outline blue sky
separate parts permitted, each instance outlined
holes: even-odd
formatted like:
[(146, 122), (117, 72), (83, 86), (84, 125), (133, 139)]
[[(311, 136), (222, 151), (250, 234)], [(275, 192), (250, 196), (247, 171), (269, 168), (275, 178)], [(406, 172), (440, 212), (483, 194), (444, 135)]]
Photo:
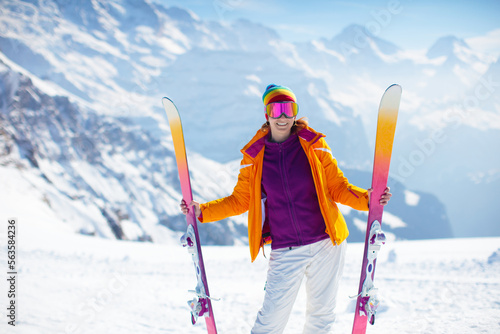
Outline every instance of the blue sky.
[[(284, 40), (294, 42), (322, 38), (331, 38), (352, 22), (374, 30), (377, 36), (388, 40), (405, 49), (416, 49), (429, 48), (439, 37), (450, 35), (466, 39), (490, 34), (490, 40), (481, 44), (486, 48), (500, 49), (500, 0), (469, 1), (409, 0), (335, 1), (319, 0), (302, 1), (268, 0), (155, 0), (169, 7), (174, 6), (190, 9), (202, 19), (228, 22), (241, 18), (260, 23), (276, 30)], [(491, 34), (495, 29), (497, 34)]]

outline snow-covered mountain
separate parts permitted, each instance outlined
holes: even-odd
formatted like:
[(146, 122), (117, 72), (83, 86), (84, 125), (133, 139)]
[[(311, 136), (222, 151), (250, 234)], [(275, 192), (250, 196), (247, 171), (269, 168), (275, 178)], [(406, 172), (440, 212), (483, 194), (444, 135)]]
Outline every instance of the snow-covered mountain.
[[(36, 87), (28, 77), (13, 71), (0, 62), (1, 111), (0, 116), (0, 167), (5, 195), (2, 199), (11, 216), (26, 217), (24, 210), (51, 211), (51, 220), (55, 220), (76, 232), (108, 238), (162, 242), (169, 242), (185, 229), (185, 219), (179, 211), (180, 189), (171, 139), (166, 136), (160, 141), (129, 118), (100, 115), (81, 107), (62, 96), (49, 96)], [(403, 201), (394, 206), (394, 214), (387, 212), (387, 232), (402, 238), (443, 237), (452, 235), (443, 206), (435, 199), (426, 204), (418, 198), (430, 195), (413, 193), (400, 186), (393, 186), (395, 194), (412, 193), (413, 199)], [(194, 196), (201, 201), (227, 195), (236, 182), (238, 162), (222, 164), (207, 159), (193, 152), (189, 156)], [(240, 216), (212, 224), (203, 224), (200, 228), (202, 240), (207, 244), (230, 244), (246, 242), (245, 216)], [(351, 228), (352, 241), (363, 239), (361, 220), (367, 221), (361, 213), (342, 208)], [(431, 224), (424, 225), (418, 233), (413, 233), (415, 214), (410, 213), (412, 209), (420, 210), (420, 215), (428, 213)], [(346, 172), (359, 182), (365, 182), (369, 174), (354, 170)]]
[[(407, 238), (451, 235), (447, 215), (452, 217), (453, 228), (460, 236), (468, 232), (467, 221), (455, 212), (461, 209), (483, 216), (481, 228), (489, 228), (486, 234), (497, 233), (493, 224), (492, 189), (498, 180), (497, 154), (462, 159), (462, 167), (448, 171), (457, 156), (467, 157), (477, 152), (477, 144), (499, 134), (498, 105), (493, 102), (499, 93), (494, 84), (477, 89), (480, 83), (497, 74), (498, 62), (472, 51), (464, 42), (454, 38), (444, 38), (426, 52), (409, 52), (371, 34), (362, 27), (353, 25), (332, 38), (297, 44), (285, 43), (272, 29), (243, 20), (225, 24), (205, 21), (189, 10), (169, 8), (142, 0), (97, 0), (86, 2), (53, 1), (43, 2), (3, 1), (0, 19), (0, 47), (4, 73), (32, 81), (32, 91), (48, 100), (58, 100), (63, 96), (83, 119), (95, 119), (94, 126), (113, 126), (130, 141), (125, 143), (108, 138), (105, 146), (96, 138), (94, 155), (101, 159), (118, 146), (125, 150), (114, 154), (124, 156), (128, 171), (135, 174), (134, 187), (150, 189), (140, 205), (154, 224), (155, 218), (177, 213), (178, 192), (174, 183), (172, 155), (166, 136), (168, 132), (160, 101), (163, 95), (170, 96), (181, 110), (188, 147), (192, 153), (190, 159), (196, 198), (203, 200), (225, 195), (231, 191), (236, 172), (232, 161), (239, 159), (239, 150), (264, 121), (260, 98), (266, 84), (273, 82), (290, 86), (298, 97), (302, 115), (308, 117), (312, 126), (324, 133), (348, 177), (355, 180), (358, 175), (369, 174), (373, 145), (375, 112), (383, 90), (394, 81), (402, 84), (404, 90), (392, 172), (394, 182), (400, 190), (401, 203), (387, 211), (401, 221), (394, 230), (395, 235)], [(472, 92), (480, 91), (484, 95), (491, 90), (490, 96), (482, 100), (474, 114), (481, 117), (446, 117)], [(455, 187), (458, 180), (469, 180), (470, 188), (485, 208), (471, 210)], [(9, 113), (44, 110), (32, 105), (3, 108), (3, 120), (11, 122)], [(113, 179), (120, 173), (120, 164), (105, 161), (94, 173), (110, 170), (106, 178)], [(229, 220), (224, 228), (240, 236), (244, 219)], [(362, 217), (353, 212), (347, 214), (353, 236)], [(128, 214), (129, 220), (150, 236), (155, 234), (143, 228), (140, 214)], [(159, 176), (147, 175), (151, 165), (158, 166), (163, 186), (157, 189), (153, 186)], [(76, 178), (82, 172), (68, 163), (66, 174)], [(169, 197), (165, 208), (147, 203), (163, 197)], [(67, 146), (72, 146), (71, 131), (60, 135)], [(7, 138), (16, 138), (16, 131), (32, 132), (39, 129), (12, 129)], [(19, 90), (8, 81), (1, 93)], [(148, 151), (159, 145), (165, 152), (156, 155)], [(88, 157), (81, 154), (70, 157), (88, 163)], [(369, 177), (362, 176), (360, 186), (369, 187)], [(101, 196), (123, 205), (127, 200)], [(429, 139), (434, 141), (434, 149), (425, 149)], [(447, 140), (442, 141), (437, 131), (443, 131)], [(29, 167), (35, 174), (42, 164)], [(144, 140), (140, 150), (133, 142)], [(55, 157), (48, 155), (41, 158), (51, 162)], [(121, 178), (109, 182), (122, 186)], [(403, 232), (404, 228), (415, 229), (411, 234)], [(466, 141), (460, 134), (471, 132)], [(55, 189), (64, 187), (52, 181)], [(29, 157), (21, 152), (17, 158)], [(208, 233), (218, 244), (214, 233)], [(4, 101), (16, 100), (12, 95)], [(129, 207), (125, 211), (141, 210)], [(439, 201), (446, 203), (446, 211)]]
[[(0, 163), (2, 170), (2, 185), (8, 190), (2, 202), (9, 215), (25, 217), (25, 210), (37, 209), (40, 205), (53, 212), (55, 219), (68, 225), (70, 229), (76, 232), (108, 238), (165, 242), (176, 232), (185, 230), (185, 220), (179, 211), (180, 188), (176, 170), (172, 143), (167, 139), (160, 141), (143, 130), (130, 119), (102, 116), (78, 106), (62, 96), (49, 96), (38, 89), (28, 77), (14, 72), (0, 62), (1, 111), (0, 116), (1, 131), (0, 136)], [(194, 166), (202, 166), (193, 170), (194, 192), (197, 197), (216, 196), (226, 190), (217, 178), (219, 170), (230, 170), (228, 168), (195, 154), (189, 156)], [(233, 244), (235, 238), (244, 238), (244, 233), (234, 233), (238, 228), (233, 225), (234, 220), (202, 226), (201, 233), (206, 243)], [(19, 198), (14, 195), (16, 188), (25, 183), (29, 193), (18, 205)], [(200, 176), (200, 168), (205, 173)]]

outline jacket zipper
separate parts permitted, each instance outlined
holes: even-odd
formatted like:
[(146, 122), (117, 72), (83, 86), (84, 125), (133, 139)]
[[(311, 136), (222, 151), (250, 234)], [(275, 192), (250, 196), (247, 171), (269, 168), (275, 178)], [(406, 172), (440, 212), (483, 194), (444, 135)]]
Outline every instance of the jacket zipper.
[(288, 180), (288, 176), (286, 172), (284, 155), (283, 148), (282, 144), (280, 142), (279, 146), (279, 150), (281, 167), (283, 178), (283, 182), (285, 189), (285, 190), (289, 204), (289, 208), (293, 225), (300, 245), (303, 245), (303, 243), (300, 229), (299, 229), (297, 220), (295, 214), (294, 205), (293, 207), (292, 197), (290, 192)]

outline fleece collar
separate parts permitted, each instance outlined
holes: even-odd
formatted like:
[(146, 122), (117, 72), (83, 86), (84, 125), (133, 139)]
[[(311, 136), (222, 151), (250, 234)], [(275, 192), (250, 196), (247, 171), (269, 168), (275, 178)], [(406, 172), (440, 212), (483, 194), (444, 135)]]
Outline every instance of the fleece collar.
[[(264, 131), (259, 130), (249, 143), (241, 150), (242, 153), (247, 155), (254, 159), (258, 154), (265, 146), (265, 141), (267, 134), (268, 136), (269, 131)], [(298, 135), (301, 140), (306, 142), (308, 145), (312, 145), (317, 142), (320, 138), (325, 137), (325, 135), (314, 130), (312, 128), (306, 127), (298, 132)]]

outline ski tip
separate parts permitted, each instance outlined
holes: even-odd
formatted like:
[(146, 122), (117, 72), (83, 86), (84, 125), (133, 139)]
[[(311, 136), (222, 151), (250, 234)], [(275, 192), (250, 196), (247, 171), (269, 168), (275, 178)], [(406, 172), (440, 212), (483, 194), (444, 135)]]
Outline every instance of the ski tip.
[(162, 103), (164, 107), (168, 112), (169, 109), (173, 109), (171, 107), (174, 109), (177, 109), (177, 107), (173, 101), (173, 100), (167, 97), (163, 97), (162, 99)]
[(402, 89), (401, 85), (397, 84), (393, 84), (389, 86), (386, 90), (387, 91), (395, 89), (398, 89), (401, 93)]

